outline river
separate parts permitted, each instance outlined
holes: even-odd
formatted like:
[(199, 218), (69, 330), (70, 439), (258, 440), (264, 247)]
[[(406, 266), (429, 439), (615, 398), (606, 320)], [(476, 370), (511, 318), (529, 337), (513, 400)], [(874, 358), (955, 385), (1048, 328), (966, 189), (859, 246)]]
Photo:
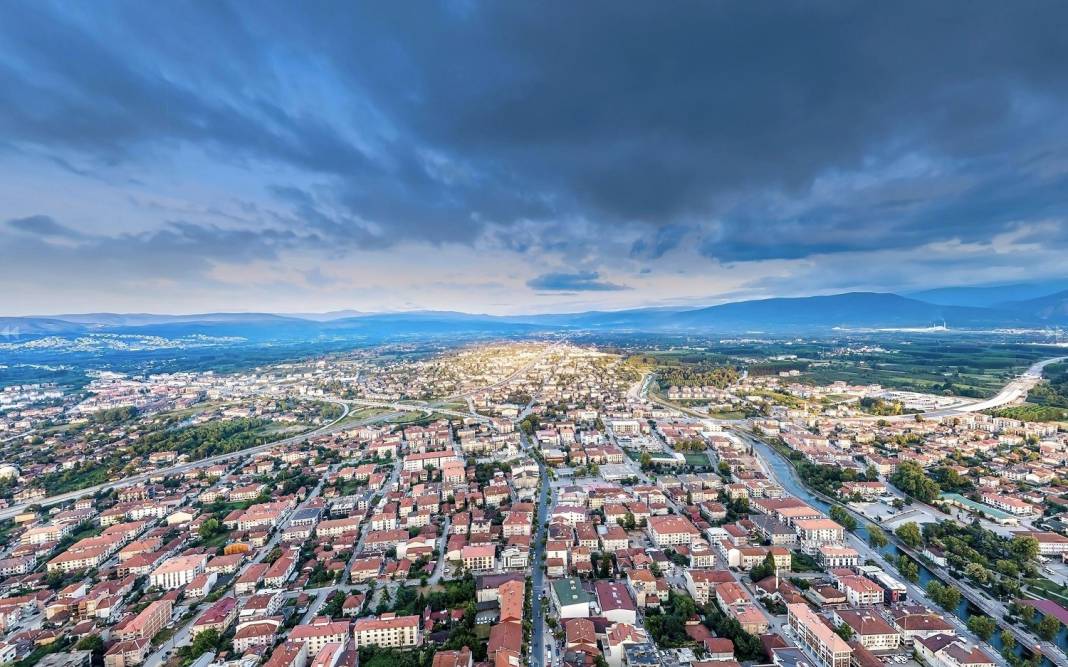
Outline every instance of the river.
[[(772, 476), (788, 493), (819, 509), (825, 513), (829, 513), (831, 505), (811, 492), (801, 481), (791, 463), (777, 451), (759, 439), (750, 439), (758, 455), (770, 469)], [(980, 610), (964, 598), (955, 611), (955, 615), (966, 624), (968, 619), (974, 614), (983, 614)], [(939, 580), (919, 561), (919, 588), (926, 588), (929, 582)], [(895, 560), (900, 553), (897, 547), (891, 544), (879, 550), (885, 557)], [(866, 544), (869, 538), (866, 522), (861, 522), (854, 534)], [(1068, 628), (1062, 626), (1056, 641), (1063, 648), (1068, 647)], [(1000, 631), (995, 633), (988, 643), (1000, 652), (1002, 646)], [(878, 563), (892, 576), (902, 579), (894, 566), (888, 563)], [(1042, 665), (1054, 667), (1054, 663), (1044, 658)], [(1017, 645), (1016, 652), (1022, 656), (1024, 651), (1022, 646)]]

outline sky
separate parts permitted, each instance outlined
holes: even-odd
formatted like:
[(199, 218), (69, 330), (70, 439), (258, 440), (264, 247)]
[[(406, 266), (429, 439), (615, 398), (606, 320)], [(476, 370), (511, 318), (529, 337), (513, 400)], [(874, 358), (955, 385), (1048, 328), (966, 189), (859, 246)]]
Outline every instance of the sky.
[(903, 292), (952, 285), (980, 285), (1067, 277), (1068, 239), (1068, 5), (1057, 2), (748, 3), (700, 2), (213, 2), (4, 2), (0, 15), (0, 315), (103, 311), (177, 313), (220, 311), (318, 312), (440, 309), (507, 314), (710, 304), (740, 299), (863, 290)]

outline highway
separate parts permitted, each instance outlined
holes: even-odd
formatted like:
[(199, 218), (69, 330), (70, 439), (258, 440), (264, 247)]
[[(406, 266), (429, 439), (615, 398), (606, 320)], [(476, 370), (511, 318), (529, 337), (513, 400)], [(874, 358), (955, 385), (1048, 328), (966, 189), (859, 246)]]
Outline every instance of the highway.
[(957, 411), (980, 411), (999, 407), (1025, 399), (1029, 391), (1042, 380), (1042, 373), (1046, 366), (1066, 360), (1068, 356), (1062, 356), (1041, 361), (1034, 364), (1023, 374), (1009, 383), (995, 396), (984, 401), (967, 406)]
[[(1022, 374), (1009, 382), (993, 397), (980, 401), (964, 401), (947, 408), (921, 413), (923, 418), (936, 418), (992, 409), (1015, 403), (1024, 400), (1032, 388), (1042, 380), (1042, 372), (1048, 365), (1068, 360), (1068, 356), (1060, 356), (1036, 362)], [(673, 409), (695, 418), (710, 419), (707, 415), (688, 409), (655, 396), (649, 395), (648, 399), (659, 405)], [(852, 418), (853, 421), (900, 420), (914, 420), (916, 416), (912, 414), (895, 416), (876, 416)], [(640, 383), (636, 384), (628, 394), (638, 398), (647, 393), (652, 374), (648, 374)]]
[[(1068, 356), (1060, 356), (1036, 362), (1022, 374), (1009, 382), (993, 397), (981, 401), (965, 400), (951, 406), (927, 412), (921, 413), (923, 418), (938, 418), (993, 409), (1024, 401), (1030, 390), (1042, 380), (1043, 370), (1049, 365), (1063, 361), (1068, 360)], [(881, 420), (894, 421), (915, 419), (915, 414), (884, 417), (875, 416), (857, 418), (868, 421)]]

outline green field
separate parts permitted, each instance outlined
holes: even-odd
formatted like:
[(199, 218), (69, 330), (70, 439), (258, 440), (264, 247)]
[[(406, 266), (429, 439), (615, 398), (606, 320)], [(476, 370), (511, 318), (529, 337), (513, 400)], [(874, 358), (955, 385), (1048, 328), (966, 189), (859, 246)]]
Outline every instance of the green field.
[(1034, 422), (1068, 422), (1068, 408), (1055, 407), (1030, 403), (1025, 403), (1021, 405), (1000, 408), (986, 411), (987, 414), (998, 417), (1002, 417)]
[(702, 452), (687, 451), (683, 453), (686, 460), (687, 465), (695, 467), (710, 467), (711, 463), (706, 453)]
[(1056, 352), (1037, 346), (964, 341), (924, 340), (889, 346), (885, 352), (872, 352), (845, 357), (827, 358), (805, 369), (802, 376), (806, 381), (822, 385), (841, 380), (850, 383), (877, 383), (889, 387), (922, 392), (983, 398), (994, 395), (1007, 382), (1020, 374), (1036, 361), (1054, 356)]

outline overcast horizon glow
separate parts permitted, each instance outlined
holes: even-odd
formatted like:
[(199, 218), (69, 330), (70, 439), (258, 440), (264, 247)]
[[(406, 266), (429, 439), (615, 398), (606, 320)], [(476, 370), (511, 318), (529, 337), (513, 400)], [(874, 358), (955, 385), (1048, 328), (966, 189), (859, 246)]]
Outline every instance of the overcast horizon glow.
[(0, 16), (0, 315), (104, 311), (174, 313), (226, 311), (304, 312), (432, 309), (507, 314), (714, 304), (730, 300), (862, 290), (905, 292), (940, 287), (1068, 278), (1068, 114), (1068, 6), (1061, 3), (774, 3), (481, 3), (5, 3)]

